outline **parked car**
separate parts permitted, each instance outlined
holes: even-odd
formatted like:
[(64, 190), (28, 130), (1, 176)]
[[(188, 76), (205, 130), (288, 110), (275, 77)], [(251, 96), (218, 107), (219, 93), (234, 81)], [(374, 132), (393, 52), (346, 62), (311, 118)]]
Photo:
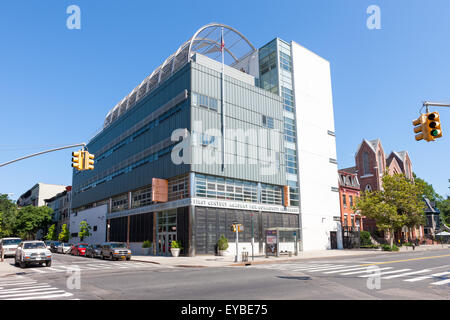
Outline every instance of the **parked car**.
[(61, 243), (57, 248), (57, 253), (67, 254), (70, 253), (73, 245), (71, 244), (65, 243)]
[[(14, 238), (10, 237), (12, 238), (2, 238), (0, 241), (0, 251), (3, 247), (4, 253), (4, 257), (10, 256), (14, 256), (17, 248), (18, 246), (22, 241), (22, 239), (18, 238)], [(1, 250), (0, 253), (1, 255)]]
[(52, 254), (47, 248), (43, 241), (22, 241), (18, 246), (15, 253), (15, 266), (20, 265), (21, 269), (31, 264), (44, 264), (48, 267), (52, 266), (51, 265), (52, 259)]
[(75, 245), (71, 248), (71, 254), (73, 255), (80, 256), (85, 256), (87, 247), (88, 247), (88, 244), (84, 243), (79, 243)]
[(49, 250), (53, 253), (57, 252), (57, 248), (60, 244), (60, 242), (58, 241), (46, 241), (46, 245)]
[(98, 244), (94, 244), (96, 245), (89, 245), (86, 251), (86, 256), (92, 258), (101, 257), (101, 255), (102, 245)]
[(108, 242), (110, 243), (105, 243), (102, 247), (101, 253), (102, 259), (109, 258), (110, 260), (114, 260), (123, 259), (129, 260), (131, 259), (131, 255), (132, 253), (130, 249), (128, 249), (125, 243), (117, 242)]

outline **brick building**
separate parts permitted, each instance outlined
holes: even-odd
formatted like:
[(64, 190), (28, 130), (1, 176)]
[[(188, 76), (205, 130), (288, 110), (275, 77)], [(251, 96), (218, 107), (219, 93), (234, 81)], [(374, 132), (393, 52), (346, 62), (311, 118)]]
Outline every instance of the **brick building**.
[(350, 227), (354, 229), (358, 230), (362, 228), (362, 219), (360, 214), (354, 212), (352, 208), (355, 203), (356, 199), (360, 196), (360, 185), (356, 174), (349, 173), (343, 170), (338, 170), (339, 178), (340, 207), (341, 211), (341, 222), (343, 227)]
[[(390, 175), (402, 173), (409, 179), (413, 181), (412, 163), (407, 151), (399, 151), (401, 152), (392, 151), (386, 158), (380, 139), (372, 140), (364, 139), (358, 147), (355, 156), (355, 166), (339, 170), (348, 173), (355, 174), (359, 181), (361, 191), (373, 191), (382, 190), (382, 175), (386, 172)], [(397, 239), (413, 239), (418, 238), (422, 240), (424, 236), (424, 230), (422, 225), (414, 230), (409, 230), (405, 227), (395, 235)], [(364, 226), (363, 230), (372, 232), (376, 232), (376, 225), (374, 220), (366, 218), (361, 218)]]

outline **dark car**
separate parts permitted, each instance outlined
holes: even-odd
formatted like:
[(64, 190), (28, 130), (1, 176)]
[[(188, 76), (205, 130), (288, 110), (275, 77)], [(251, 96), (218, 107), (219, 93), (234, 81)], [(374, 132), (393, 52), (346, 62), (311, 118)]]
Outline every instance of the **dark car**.
[(57, 248), (61, 243), (58, 241), (53, 241), (49, 243), (51, 244), (50, 245), (49, 248), (52, 253), (56, 253), (57, 252)]
[(102, 246), (98, 244), (94, 244), (96, 245), (89, 245), (86, 251), (86, 257), (94, 258), (99, 257), (101, 257), (101, 254)]
[(81, 256), (85, 256), (88, 245), (89, 244), (83, 243), (76, 243), (71, 249), (71, 253), (72, 255)]
[(131, 250), (127, 248), (126, 244), (125, 243), (117, 242), (108, 242), (110, 243), (105, 243), (102, 247), (101, 253), (102, 259), (108, 258), (111, 260), (116, 260), (123, 259), (130, 260), (131, 258)]

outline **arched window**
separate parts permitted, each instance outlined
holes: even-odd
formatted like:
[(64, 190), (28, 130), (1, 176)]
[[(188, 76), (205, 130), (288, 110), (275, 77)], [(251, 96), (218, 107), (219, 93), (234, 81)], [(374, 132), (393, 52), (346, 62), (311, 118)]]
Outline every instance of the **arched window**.
[(371, 192), (372, 190), (372, 188), (370, 184), (367, 184), (365, 188), (365, 191)]
[(369, 156), (368, 152), (364, 152), (363, 155), (363, 169), (364, 175), (370, 174), (369, 161)]

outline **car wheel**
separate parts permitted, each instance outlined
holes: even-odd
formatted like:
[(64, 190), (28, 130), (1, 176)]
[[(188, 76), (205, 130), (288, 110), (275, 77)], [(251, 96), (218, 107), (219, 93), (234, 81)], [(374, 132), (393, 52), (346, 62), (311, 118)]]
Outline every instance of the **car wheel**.
[(19, 264), (16, 257), (15, 258), (15, 266), (18, 266)]
[(25, 268), (26, 267), (26, 263), (22, 261), (20, 263), (20, 267), (23, 268)]
[(50, 260), (51, 261), (46, 261), (45, 263), (46, 267), (51, 267), (52, 261)]
[(131, 257), (127, 257), (126, 260), (129, 261), (131, 260)]

